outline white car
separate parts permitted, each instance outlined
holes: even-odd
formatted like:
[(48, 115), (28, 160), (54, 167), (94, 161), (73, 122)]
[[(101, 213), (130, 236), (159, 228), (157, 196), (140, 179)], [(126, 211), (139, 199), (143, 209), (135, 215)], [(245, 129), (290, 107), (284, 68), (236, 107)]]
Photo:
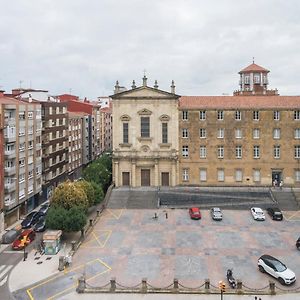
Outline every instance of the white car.
[(260, 271), (264, 273), (265, 272), (269, 274), (275, 278), (282, 284), (286, 284), (287, 285), (291, 284), (296, 281), (296, 277), (294, 272), (286, 267), (282, 262), (275, 258), (269, 255), (266, 255), (266, 254), (261, 256), (258, 260), (258, 266)]
[(263, 221), (265, 220), (265, 216), (263, 210), (260, 208), (256, 207), (252, 207), (251, 210), (252, 215), (255, 221), (256, 220)]
[(212, 208), (211, 209), (211, 215), (213, 220), (222, 220), (222, 212), (220, 208), (216, 207)]

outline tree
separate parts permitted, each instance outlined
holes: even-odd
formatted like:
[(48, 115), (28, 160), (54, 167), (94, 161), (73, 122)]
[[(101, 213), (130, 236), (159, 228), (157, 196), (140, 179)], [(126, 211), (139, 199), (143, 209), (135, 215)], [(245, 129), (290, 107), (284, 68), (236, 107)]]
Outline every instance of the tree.
[(95, 201), (94, 203), (95, 205), (101, 203), (103, 201), (104, 197), (104, 193), (101, 186), (100, 186), (94, 182), (92, 180), (91, 185), (93, 186), (95, 194)]
[(65, 222), (67, 213), (67, 210), (62, 207), (56, 206), (58, 207), (51, 206), (48, 211), (47, 213), (46, 220), (46, 228), (57, 230), (64, 230), (65, 226)]
[(55, 188), (52, 198), (51, 204), (55, 207), (62, 207), (68, 210), (75, 206), (77, 206), (81, 207), (85, 210), (87, 210), (88, 206), (88, 200), (87, 196), (85, 192), (82, 188), (78, 186), (74, 183), (68, 180), (58, 185), (59, 186)]
[(95, 195), (95, 190), (91, 182), (89, 182), (85, 180), (82, 180), (78, 181), (74, 184), (84, 191), (87, 197), (89, 207), (94, 205), (96, 200)]

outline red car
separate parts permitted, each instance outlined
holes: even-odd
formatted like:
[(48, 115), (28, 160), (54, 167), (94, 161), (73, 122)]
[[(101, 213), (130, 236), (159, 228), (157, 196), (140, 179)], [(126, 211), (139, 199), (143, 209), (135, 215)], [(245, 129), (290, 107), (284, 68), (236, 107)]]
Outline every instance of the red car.
[(193, 219), (197, 220), (201, 219), (201, 216), (200, 209), (196, 207), (192, 207), (194, 208), (190, 208), (189, 211), (189, 212), (191, 219)]
[(32, 242), (35, 238), (35, 233), (33, 229), (25, 229), (20, 235), (12, 244), (12, 249), (15, 250), (21, 250)]

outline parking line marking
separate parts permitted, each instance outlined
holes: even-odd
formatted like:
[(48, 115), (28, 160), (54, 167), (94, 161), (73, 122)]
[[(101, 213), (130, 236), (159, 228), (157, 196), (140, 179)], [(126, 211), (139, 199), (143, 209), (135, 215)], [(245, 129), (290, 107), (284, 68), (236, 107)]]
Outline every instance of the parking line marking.
[[(94, 238), (86, 242), (82, 243), (81, 247), (86, 248), (104, 248), (112, 233), (112, 231), (110, 230), (95, 230), (91, 232), (93, 233), (91, 234), (95, 237)], [(102, 232), (106, 233), (106, 236), (104, 241), (101, 241), (97, 235), (94, 233), (98, 233), (96, 232)], [(90, 246), (86, 244), (89, 244), (94, 241), (95, 241), (100, 245), (98, 246)]]
[(14, 265), (10, 265), (6, 266), (6, 267), (0, 274), (0, 278), (2, 278), (8, 271), (9, 273), (9, 271), (13, 266)]
[(114, 218), (118, 220), (121, 216), (122, 214), (124, 209), (121, 209), (119, 215), (117, 215), (114, 213), (113, 213), (111, 209), (107, 209), (107, 210)]

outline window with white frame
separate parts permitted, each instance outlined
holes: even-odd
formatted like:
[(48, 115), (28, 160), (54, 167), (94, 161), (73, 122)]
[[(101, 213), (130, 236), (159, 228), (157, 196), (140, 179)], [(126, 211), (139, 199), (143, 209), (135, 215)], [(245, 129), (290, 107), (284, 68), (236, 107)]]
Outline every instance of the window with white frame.
[(235, 149), (235, 155), (237, 159), (241, 159), (242, 157), (242, 146), (238, 145), (240, 146), (236, 146)]
[(222, 111), (217, 111), (217, 120), (223, 120), (224, 118), (224, 112)]
[(189, 169), (183, 169), (182, 172), (182, 180), (184, 181), (188, 181), (189, 179)]
[(260, 137), (260, 129), (256, 128), (254, 128), (253, 131), (253, 139), (259, 139)]
[(218, 146), (217, 150), (217, 154), (218, 158), (224, 158), (224, 146)]
[(237, 139), (241, 139), (242, 137), (242, 129), (238, 128), (236, 129), (235, 130), (235, 138)]
[(277, 121), (281, 120), (280, 119), (280, 111), (274, 111), (273, 114), (273, 119)]
[(200, 138), (206, 138), (206, 129), (204, 128), (200, 128), (199, 130), (199, 134)]
[(254, 81), (255, 84), (259, 84), (260, 82), (260, 74), (259, 73), (255, 73), (253, 77)]
[(236, 169), (235, 172), (235, 181), (240, 182), (241, 182), (243, 178), (243, 174), (241, 169)]
[(300, 110), (295, 110), (294, 113), (294, 120), (300, 120)]
[(245, 83), (246, 84), (250, 84), (250, 76), (249, 75), (245, 75), (244, 79)]
[(204, 110), (200, 111), (199, 112), (199, 119), (201, 120), (205, 120), (206, 118), (206, 111)]
[(182, 111), (182, 120), (188, 120), (188, 111)]
[(280, 128), (274, 128), (273, 131), (273, 138), (276, 139), (280, 139)]
[(141, 136), (142, 138), (146, 138), (150, 137), (150, 118), (148, 117), (141, 117)]
[(253, 158), (260, 158), (260, 146), (255, 145), (254, 147), (253, 145)]
[(241, 111), (235, 111), (235, 120), (241, 120)]
[(25, 181), (25, 174), (23, 173), (24, 174), (20, 174), (19, 177), (19, 183), (21, 183)]
[(217, 172), (217, 179), (219, 182), (223, 182), (225, 179), (224, 169), (218, 169)]
[(254, 169), (253, 172), (253, 181), (255, 182), (259, 182), (261, 181), (261, 177), (260, 170), (258, 169)]
[(182, 131), (182, 138), (188, 138), (189, 134), (188, 133), (188, 129), (187, 128), (183, 128)]
[(253, 120), (259, 120), (259, 111), (253, 111)]
[(187, 145), (183, 145), (185, 146), (182, 146), (182, 156), (184, 157), (188, 157), (189, 155), (189, 150)]
[(33, 119), (33, 113), (34, 112), (30, 111), (28, 113), (28, 119)]
[(300, 139), (300, 128), (296, 128), (294, 132), (294, 135), (295, 139)]
[(280, 146), (278, 145), (274, 145), (273, 150), (273, 155), (275, 159), (279, 159), (280, 157)]
[(300, 145), (296, 145), (295, 147), (294, 145), (294, 158), (300, 158)]
[(218, 128), (217, 134), (217, 138), (224, 138), (224, 128)]
[(206, 181), (207, 179), (207, 173), (206, 169), (200, 169), (200, 181)]
[(300, 170), (295, 170), (295, 181), (299, 182), (300, 180)]
[(200, 158), (206, 158), (207, 155), (207, 151), (206, 146), (200, 146)]

